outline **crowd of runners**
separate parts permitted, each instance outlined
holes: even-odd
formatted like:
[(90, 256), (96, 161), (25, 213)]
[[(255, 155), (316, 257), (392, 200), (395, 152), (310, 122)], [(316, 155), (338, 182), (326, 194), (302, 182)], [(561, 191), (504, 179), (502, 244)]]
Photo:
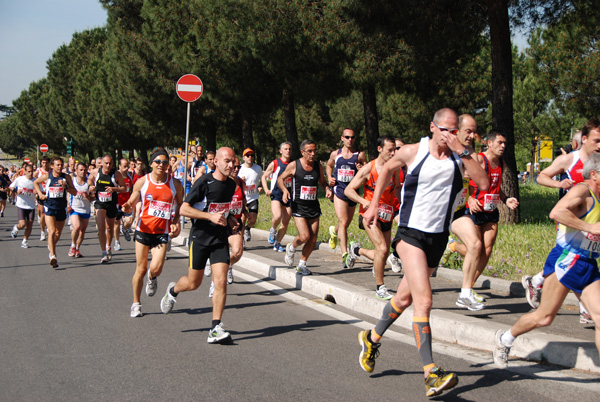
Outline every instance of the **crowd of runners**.
[[(233, 265), (240, 259), (258, 215), (260, 190), (271, 199), (272, 220), (267, 241), (299, 275), (311, 275), (307, 262), (316, 245), (321, 213), (319, 185), (333, 203), (338, 224), (328, 228), (330, 248), (340, 248), (342, 268), (352, 268), (360, 256), (372, 261), (376, 297), (386, 301), (381, 318), (373, 329), (359, 332), (361, 368), (372, 373), (384, 333), (409, 306), (414, 305), (413, 328), (419, 355), (422, 360), (427, 397), (437, 395), (459, 383), (457, 374), (445, 371), (433, 362), (429, 319), (432, 306), (431, 276), (453, 251), (463, 255), (463, 282), (455, 305), (474, 311), (485, 308), (485, 299), (472, 289), (489, 260), (497, 236), (500, 202), (514, 210), (520, 203), (500, 190), (505, 164), (503, 159), (507, 138), (502, 132), (492, 131), (485, 136), (483, 153), (473, 150), (477, 127), (474, 117), (444, 108), (436, 112), (429, 126), (430, 136), (423, 137), (418, 143), (405, 145), (400, 138), (382, 137), (377, 140), (378, 155), (370, 161), (355, 145), (357, 137), (352, 129), (341, 130), (341, 147), (332, 152), (324, 168), (316, 157), (317, 143), (305, 139), (300, 146), (301, 157), (291, 161), (292, 145), (286, 141), (280, 145), (280, 156), (263, 169), (254, 162), (255, 152), (249, 148), (242, 151), (242, 162), (232, 149), (225, 147), (204, 153), (201, 146), (189, 148), (189, 155), (170, 155), (164, 148), (156, 148), (150, 156), (149, 174), (141, 159), (121, 159), (117, 163), (108, 155), (85, 164), (70, 158), (66, 167), (60, 157), (42, 159), (37, 170), (29, 163), (0, 172), (0, 212), (3, 217), (7, 199), (17, 206), (17, 222), (10, 233), (14, 239), (23, 231), (22, 248), (28, 248), (37, 212), (41, 241), (47, 241), (50, 266), (59, 267), (56, 245), (67, 221), (71, 229), (70, 258), (82, 258), (81, 248), (89, 221), (94, 214), (102, 264), (111, 263), (113, 251), (121, 250), (121, 238), (135, 241), (136, 267), (132, 280), (133, 300), (130, 317), (143, 317), (141, 299), (142, 287), (149, 298), (155, 295), (171, 240), (180, 234), (183, 222), (191, 220), (188, 273), (168, 286), (159, 306), (164, 314), (171, 312), (180, 293), (198, 289), (205, 276), (211, 279), (210, 293), (213, 309), (208, 343), (223, 343), (232, 340), (221, 321), (226, 302), (227, 285), (233, 283)], [(538, 184), (565, 189), (563, 196), (549, 216), (558, 222), (557, 245), (551, 252), (542, 273), (522, 278), (528, 301), (535, 310), (523, 316), (510, 330), (497, 332), (493, 357), (497, 365), (505, 368), (514, 338), (532, 329), (550, 324), (570, 289), (581, 297), (581, 320), (600, 320), (600, 274), (595, 264), (600, 252), (600, 120), (592, 118), (578, 135), (578, 149), (560, 157), (538, 176)], [(366, 232), (374, 247), (370, 249), (348, 240), (348, 229), (359, 203), (358, 226)], [(394, 272), (405, 272), (396, 292), (393, 296), (384, 285), (384, 270), (387, 262)], [(284, 246), (282, 242), (292, 217), (299, 234)], [(565, 177), (558, 182), (552, 178), (563, 173)], [(392, 238), (393, 221), (399, 228)], [(597, 329), (596, 344), (600, 347), (600, 334)], [(301, 254), (296, 264), (296, 250)]]

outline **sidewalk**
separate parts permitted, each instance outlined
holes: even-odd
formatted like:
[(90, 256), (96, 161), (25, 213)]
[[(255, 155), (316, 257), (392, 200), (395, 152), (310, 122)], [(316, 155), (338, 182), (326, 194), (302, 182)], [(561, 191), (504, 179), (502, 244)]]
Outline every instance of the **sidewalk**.
[[(339, 249), (331, 250), (328, 244), (317, 244), (318, 249), (313, 252), (307, 264), (314, 275), (304, 277), (296, 274), (295, 268), (288, 267), (283, 260), (284, 254), (273, 251), (266, 241), (269, 232), (252, 228), (252, 241), (248, 242), (242, 258), (236, 265), (249, 271), (259, 278), (275, 280), (320, 298), (324, 298), (348, 309), (379, 319), (385, 301), (375, 298), (375, 281), (371, 272), (372, 264), (364, 259), (357, 260), (354, 269), (343, 269)], [(487, 299), (485, 309), (475, 312), (460, 308), (455, 305), (462, 279), (462, 272), (440, 267), (436, 277), (431, 279), (434, 297), (431, 318), (434, 338), (474, 348), (492, 351), (494, 344), (494, 334), (499, 329), (507, 329), (522, 315), (530, 311), (521, 283), (486, 277), (479, 278), (475, 289)], [(534, 331), (517, 338), (511, 350), (511, 356), (534, 361), (541, 361), (600, 374), (600, 362), (594, 341), (595, 326), (579, 324), (579, 312), (577, 300), (573, 294), (569, 294), (568, 298), (551, 326)], [(388, 266), (385, 271), (385, 283), (391, 294), (395, 293), (404, 273), (394, 273)], [(412, 324), (412, 313), (407, 310), (395, 323), (410, 332)], [(175, 240), (173, 244), (188, 245), (189, 224)], [(286, 244), (292, 240), (292, 236), (286, 236), (281, 244)], [(301, 255), (296, 252), (296, 264)]]

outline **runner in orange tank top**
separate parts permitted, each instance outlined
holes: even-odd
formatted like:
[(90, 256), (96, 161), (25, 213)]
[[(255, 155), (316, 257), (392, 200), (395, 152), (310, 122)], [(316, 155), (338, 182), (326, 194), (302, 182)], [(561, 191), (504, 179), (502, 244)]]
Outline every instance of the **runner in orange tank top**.
[[(349, 249), (349, 256), (347, 263), (348, 268), (352, 268), (356, 259), (360, 255), (364, 256), (373, 261), (373, 272), (376, 279), (376, 297), (387, 300), (392, 298), (384, 284), (384, 271), (386, 260), (389, 254), (391, 241), (391, 232), (394, 209), (394, 197), (400, 198), (400, 181), (396, 171), (380, 197), (378, 219), (373, 226), (363, 225), (363, 214), (370, 206), (378, 176), (378, 172), (388, 160), (394, 156), (396, 147), (394, 138), (388, 136), (378, 138), (377, 145), (379, 156), (361, 168), (346, 188), (344, 194), (351, 200), (360, 204), (359, 217), (359, 227), (366, 231), (376, 249), (372, 250), (363, 248), (357, 243), (351, 241)], [(364, 189), (364, 198), (357, 194), (357, 190), (362, 185)]]
[[(133, 318), (142, 316), (140, 300), (143, 282), (146, 277), (146, 294), (151, 297), (155, 294), (157, 287), (157, 278), (162, 272), (167, 250), (167, 244), (169, 237), (177, 237), (181, 229), (179, 221), (179, 208), (183, 200), (183, 187), (178, 180), (173, 180), (168, 173), (168, 155), (163, 149), (158, 149), (150, 157), (152, 172), (136, 181), (130, 199), (121, 207), (124, 213), (131, 213), (141, 197), (141, 210), (135, 234), (136, 250), (136, 270), (132, 279), (133, 293), (133, 302), (130, 315)], [(152, 261), (148, 270), (148, 251), (152, 252)]]

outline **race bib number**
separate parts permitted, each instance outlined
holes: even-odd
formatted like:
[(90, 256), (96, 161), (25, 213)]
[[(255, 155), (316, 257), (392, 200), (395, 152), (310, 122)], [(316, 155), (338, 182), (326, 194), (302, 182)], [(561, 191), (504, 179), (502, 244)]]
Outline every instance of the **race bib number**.
[(255, 184), (251, 185), (246, 186), (245, 191), (246, 197), (250, 197), (255, 195), (256, 193), (257, 195), (257, 185)]
[(81, 191), (77, 191), (77, 192), (74, 198), (79, 200), (83, 200), (84, 198), (84, 194), (87, 192)]
[(491, 212), (497, 209), (498, 205), (500, 202), (500, 195), (498, 194), (485, 194), (484, 199), (484, 211)]
[(48, 187), (48, 198), (52, 198), (54, 199), (59, 198), (63, 198), (64, 194), (64, 189), (61, 185), (60, 187)]
[(466, 205), (467, 198), (468, 194), (468, 188), (463, 188), (462, 192), (461, 190), (460, 198), (458, 206), (458, 208), (460, 208)]
[(241, 215), (242, 211), (242, 201), (232, 201), (230, 205), (230, 211), (232, 215), (236, 216)]
[(292, 179), (293, 178), (289, 177), (284, 180), (284, 186), (289, 189), (291, 188), (292, 184)]
[(171, 203), (159, 201), (150, 201), (148, 210), (148, 214), (151, 216), (163, 219), (171, 219)]
[(34, 195), (34, 189), (22, 188), (22, 194), (20, 195), (27, 197), (33, 197)]
[(98, 192), (98, 201), (101, 202), (111, 202), (112, 200), (112, 193), (106, 192)]
[(393, 215), (393, 207), (392, 205), (384, 204), (380, 204), (379, 206), (378, 213), (378, 217), (380, 221), (385, 222), (391, 222)]
[(230, 207), (230, 203), (212, 203), (209, 205), (208, 212), (211, 213), (219, 213), (224, 212), (224, 217), (227, 217), (229, 213)]
[(581, 246), (582, 249), (592, 252), (600, 252), (600, 235), (590, 234), (592, 233), (585, 233), (584, 231), (585, 235), (585, 239), (582, 241)]
[(308, 200), (312, 201), (317, 199), (317, 187), (315, 186), (301, 186), (300, 199), (303, 200)]
[(355, 174), (354, 170), (352, 169), (339, 169), (338, 171), (338, 175), (337, 180), (341, 182), (347, 183), (351, 182)]
[(47, 187), (45, 182), (41, 182), (43, 183), (40, 183), (40, 185), (42, 192), (46, 192), (46, 187)]

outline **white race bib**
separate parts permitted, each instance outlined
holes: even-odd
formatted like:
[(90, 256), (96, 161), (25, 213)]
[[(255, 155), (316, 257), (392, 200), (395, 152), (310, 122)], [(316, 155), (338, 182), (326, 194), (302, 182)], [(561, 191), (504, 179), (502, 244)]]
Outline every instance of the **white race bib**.
[(347, 183), (351, 182), (355, 174), (355, 173), (353, 169), (339, 169), (338, 171), (337, 180), (341, 182)]
[(257, 194), (257, 185), (255, 184), (251, 184), (253, 185), (247, 185), (245, 189), (245, 191), (246, 197), (250, 197), (256, 194)]
[(171, 215), (171, 203), (159, 201), (153, 201), (155, 200), (149, 202), (148, 214), (151, 216), (156, 217), (163, 219), (170, 219)]
[(381, 204), (379, 205), (378, 214), (378, 218), (383, 222), (391, 222), (393, 214), (393, 206), (391, 205), (385, 204)]
[(590, 234), (592, 233), (585, 233), (584, 231), (585, 235), (585, 239), (582, 241), (581, 245), (581, 249), (587, 250), (591, 252), (600, 252), (600, 235)]
[(242, 202), (241, 200), (239, 201), (232, 201), (230, 205), (230, 211), (232, 215), (236, 216), (241, 214), (242, 210)]
[(315, 186), (301, 186), (300, 199), (303, 200), (316, 200), (317, 198), (317, 187)]
[(20, 195), (27, 197), (33, 197), (34, 195), (34, 190), (32, 189), (26, 188), (22, 188), (22, 194)]
[(224, 217), (228, 217), (230, 208), (230, 203), (212, 203), (209, 205), (208, 212), (211, 213), (219, 213), (224, 212)]
[(56, 187), (51, 187), (48, 187), (48, 198), (52, 198), (55, 199), (59, 198), (63, 198), (64, 194), (64, 189), (62, 186)]
[(112, 200), (112, 193), (106, 192), (98, 192), (98, 201), (101, 202), (111, 202)]
[(491, 212), (497, 209), (498, 205), (500, 202), (500, 195), (498, 194), (485, 194), (484, 199), (484, 211)]

